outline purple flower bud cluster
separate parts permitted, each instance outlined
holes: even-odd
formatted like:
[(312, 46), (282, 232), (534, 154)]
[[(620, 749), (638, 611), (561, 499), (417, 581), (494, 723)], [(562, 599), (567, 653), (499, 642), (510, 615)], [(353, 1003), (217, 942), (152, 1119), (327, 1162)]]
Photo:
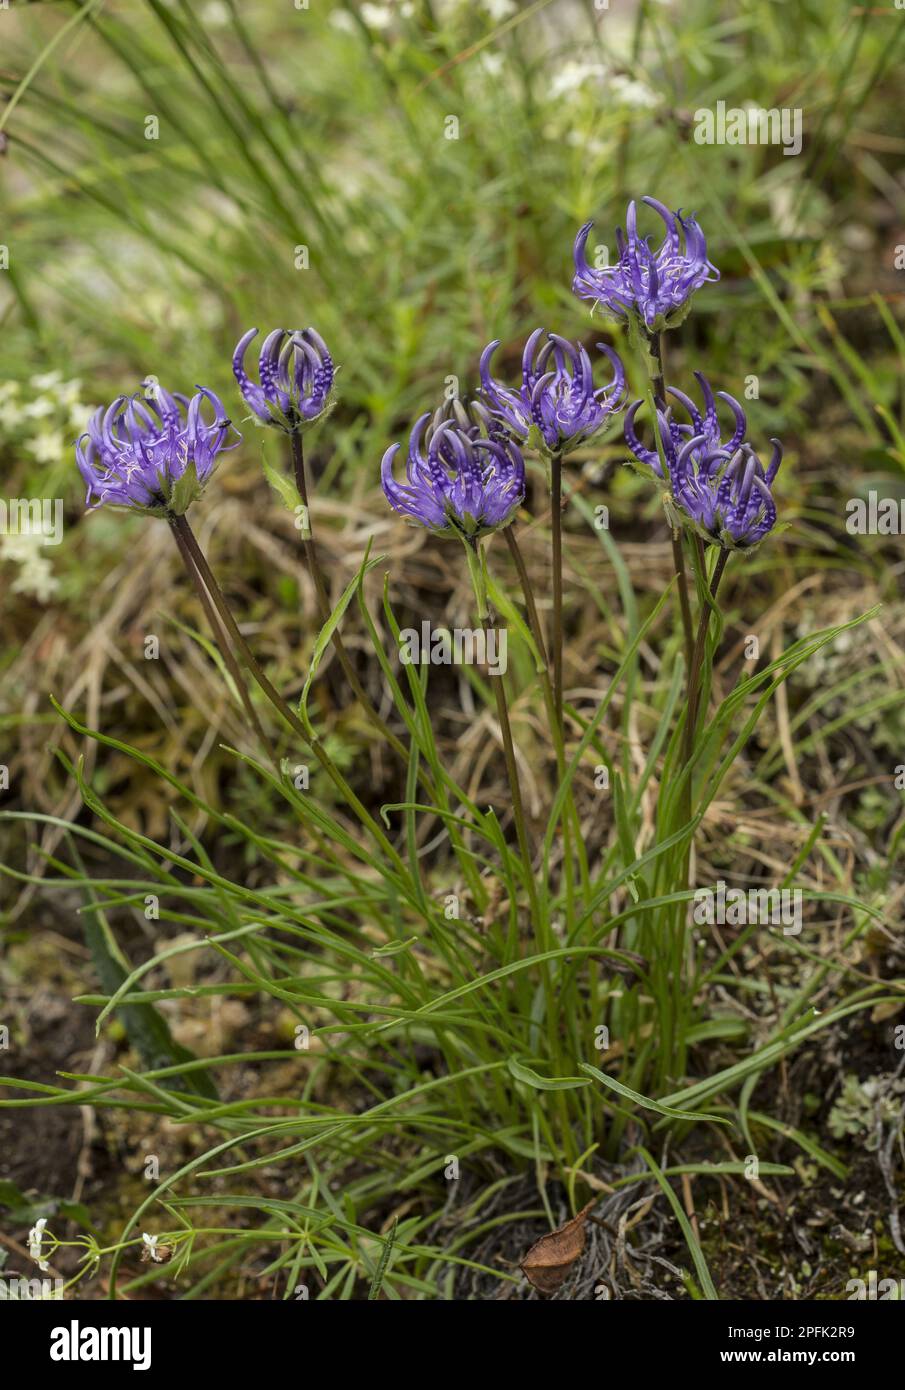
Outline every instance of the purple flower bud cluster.
[(618, 355), (604, 343), (597, 344), (598, 349), (607, 356), (614, 370), (613, 380), (605, 387), (595, 388), (592, 362), (584, 346), (538, 328), (529, 337), (522, 357), (522, 385), (518, 390), (509, 389), (490, 375), (490, 361), (499, 344), (499, 339), (486, 346), (480, 360), (481, 398), (492, 413), (515, 437), (527, 442), (535, 430), (545, 451), (565, 454), (579, 447), (604, 428), (610, 418), (622, 405), (625, 393), (625, 373)]
[[(201, 387), (191, 399), (156, 386), (145, 396), (118, 396), (107, 409), (99, 408), (76, 445), (77, 464), (87, 487), (86, 506), (95, 507), (106, 504), (144, 510), (156, 514), (182, 514), (202, 490), (214, 468), (218, 454), (225, 447), (232, 427), (221, 402), (213, 392)], [(209, 404), (214, 419), (206, 421), (203, 406)]]
[[(99, 408), (76, 445), (76, 461), (88, 488), (86, 504), (95, 507), (104, 504), (128, 507), (163, 516), (180, 515), (200, 495), (232, 430), (237, 444), (242, 437), (234, 430), (217, 395), (201, 386), (192, 399), (156, 386), (143, 395), (117, 397), (107, 409)], [(258, 330), (253, 328), (242, 336), (233, 355), (233, 371), (243, 397), (259, 420), (291, 433), (304, 431), (331, 407), (335, 370), (331, 355), (321, 336), (312, 328), (297, 330), (276, 329), (267, 335), (260, 351), (257, 383), (252, 381), (243, 365), (247, 349)], [(202, 408), (205, 401), (212, 407), (214, 420), (206, 420)]]
[(385, 453), (382, 468), (383, 489), (391, 506), (410, 520), (441, 534), (472, 538), (508, 525), (525, 495), (525, 471), (519, 444), (533, 444), (549, 456), (568, 453), (601, 432), (621, 407), (625, 392), (625, 374), (618, 356), (604, 344), (597, 345), (613, 365), (614, 379), (605, 387), (595, 388), (592, 362), (585, 348), (539, 328), (530, 335), (522, 355), (522, 386), (513, 390), (490, 376), (490, 361), (500, 342), (492, 342), (483, 352), (480, 361), (481, 395), (466, 408), (459, 401), (434, 416), (421, 416), (411, 433), (404, 485), (393, 476), (393, 462), (398, 444)]
[(620, 227), (616, 234), (618, 259), (615, 265), (596, 269), (587, 262), (586, 246), (593, 222), (585, 223), (575, 240), (573, 292), (580, 298), (598, 303), (615, 319), (624, 321), (635, 317), (647, 331), (654, 332), (675, 326), (688, 313), (693, 293), (705, 283), (719, 280), (719, 273), (708, 259), (705, 238), (694, 216), (671, 212), (664, 204), (650, 196), (641, 200), (658, 213), (666, 226), (664, 240), (655, 252), (649, 244), (649, 238), (638, 236), (636, 203), (630, 202), (627, 212), (625, 234)]
[(265, 425), (273, 425), (289, 433), (300, 431), (316, 421), (331, 406), (335, 369), (330, 352), (318, 333), (310, 327), (303, 330), (274, 329), (263, 341), (258, 362), (258, 383), (253, 382), (244, 366), (247, 349), (259, 330), (254, 328), (245, 333), (238, 343), (233, 356), (233, 372), (244, 399), (257, 418)]
[[(538, 327), (524, 344), (520, 385), (511, 387), (491, 375), (491, 360), (501, 343), (492, 341), (480, 356), (480, 396), (467, 409), (458, 402), (416, 421), (407, 445), (404, 482), (393, 474), (398, 444), (385, 451), (381, 468), (382, 487), (391, 506), (411, 522), (470, 541), (509, 524), (525, 496), (525, 468), (520, 446), (530, 446), (549, 459), (562, 457), (601, 436), (625, 404), (626, 375), (618, 354), (605, 343), (596, 344), (614, 372), (607, 384), (595, 384), (593, 361), (584, 345)], [(143, 396), (118, 396), (107, 409), (98, 409), (75, 447), (78, 466), (86, 485), (88, 506), (119, 505), (170, 517), (182, 514), (202, 490), (234, 430), (217, 395), (202, 386), (191, 399), (156, 387)], [(740, 404), (724, 392), (717, 393), (735, 417), (732, 429), (724, 440), (713, 391), (701, 373), (695, 373), (702, 392), (703, 410), (675, 387), (666, 392), (686, 411), (689, 423), (675, 420), (672, 406), (657, 405), (657, 448), (645, 446), (634, 424), (642, 401), (629, 406), (624, 435), (636, 461), (667, 491), (671, 517), (726, 548), (747, 548), (758, 543), (775, 525), (776, 509), (770, 490), (783, 454), (778, 441), (767, 469), (746, 439), (747, 422)], [(582, 228), (575, 243), (574, 293), (601, 305), (651, 347), (660, 332), (681, 322), (698, 287), (719, 278), (697, 221), (647, 196), (642, 201), (657, 212), (665, 225), (664, 241), (656, 251), (638, 234), (636, 204), (629, 204), (625, 232), (617, 231), (618, 261), (613, 267), (591, 268), (585, 255), (592, 222)], [(249, 329), (236, 345), (231, 364), (241, 395), (257, 420), (297, 437), (332, 408), (336, 368), (324, 339), (311, 328), (269, 331), (261, 345), (254, 381), (244, 363), (257, 329)]]
[(401, 445), (393, 444), (383, 456), (380, 478), (389, 504), (412, 523), (423, 525), (436, 534), (458, 537), (471, 542), (486, 533), (508, 525), (525, 495), (525, 470), (522, 455), (514, 441), (493, 430), (491, 421), (475, 412), (478, 423), (472, 423), (461, 409), (450, 417), (442, 412), (420, 416), (412, 429), (406, 454), (405, 483), (397, 481), (392, 468)]
[(694, 374), (702, 392), (703, 414), (688, 396), (672, 387), (667, 390), (688, 414), (690, 423), (676, 422), (671, 409), (657, 411), (658, 450), (643, 445), (634, 423), (642, 401), (633, 402), (625, 416), (625, 439), (635, 458), (668, 487), (670, 508), (678, 513), (677, 520), (686, 519), (704, 539), (728, 549), (747, 549), (759, 543), (776, 523), (776, 507), (770, 489), (783, 456), (780, 441), (773, 439), (773, 455), (766, 471), (750, 443), (743, 443), (747, 428), (746, 415), (739, 402), (723, 391), (716, 395), (728, 405), (734, 417), (733, 429), (724, 442), (713, 390), (700, 372)]

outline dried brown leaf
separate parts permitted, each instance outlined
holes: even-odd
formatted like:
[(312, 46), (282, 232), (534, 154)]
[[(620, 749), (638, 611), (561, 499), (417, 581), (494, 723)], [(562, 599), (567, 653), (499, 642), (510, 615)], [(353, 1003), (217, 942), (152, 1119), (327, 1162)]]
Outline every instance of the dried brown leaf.
[(531, 1285), (543, 1294), (556, 1293), (565, 1281), (571, 1268), (584, 1252), (586, 1243), (586, 1223), (590, 1212), (599, 1199), (593, 1199), (573, 1218), (555, 1230), (543, 1236), (530, 1248), (520, 1266)]

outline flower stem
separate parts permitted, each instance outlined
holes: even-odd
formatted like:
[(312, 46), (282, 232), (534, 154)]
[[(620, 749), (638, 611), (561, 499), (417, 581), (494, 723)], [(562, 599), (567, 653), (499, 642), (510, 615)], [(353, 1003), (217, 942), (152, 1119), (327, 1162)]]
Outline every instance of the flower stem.
[[(687, 713), (684, 734), (683, 759), (686, 766), (690, 761), (694, 747), (694, 742), (700, 703), (700, 680), (711, 614), (711, 604), (705, 603), (700, 614), (698, 627), (689, 675)], [(715, 599), (730, 553), (728, 549), (721, 547), (710, 585), (710, 593), (711, 601)]]
[[(537, 931), (542, 932), (541, 919), (530, 844), (528, 837), (504, 683), (502, 675), (490, 678), (494, 688), (497, 714), (500, 727), (511, 797), (515, 828), (529, 893), (532, 917)], [(464, 544), (478, 612), (478, 622), (483, 627), (488, 627), (491, 620), (482, 558), (477, 541), (471, 537)]]
[[(304, 509), (304, 527), (302, 533), (306, 563), (315, 591), (322, 625), (330, 618), (330, 604), (315, 542), (311, 509), (309, 501), (302, 434), (296, 430), (289, 434), (295, 483)], [(342, 669), (355, 695), (369, 720), (403, 760), (407, 761), (406, 749), (381, 717), (356, 673), (337, 626), (332, 633), (332, 642)]]
[(530, 580), (521, 550), (513, 533), (514, 527), (510, 525), (504, 529), (510, 554), (515, 564), (526, 605), (530, 629), (536, 643), (543, 665), (538, 673), (544, 696), (557, 765), (558, 776), (561, 782), (565, 774), (565, 750), (562, 729), (557, 719), (554, 692), (551, 684), (547, 654), (542, 629)]
[[(687, 1049), (686, 1027), (682, 1022), (688, 1011), (686, 956), (687, 933), (683, 908), (677, 905), (674, 916), (670, 919), (669, 948), (672, 963), (669, 972), (670, 985), (664, 995), (660, 1031), (667, 1045), (661, 1050), (658, 1067), (661, 1086), (671, 1084), (671, 1079), (684, 1075)], [(682, 757), (684, 781), (679, 812), (681, 825), (686, 827), (692, 819), (693, 793), (691, 766), (700, 709), (701, 678), (711, 614), (712, 602), (707, 602), (705, 590), (689, 673)], [(683, 889), (690, 886), (692, 844), (689, 839), (684, 845), (678, 863), (676, 887)], [(721, 547), (709, 588), (710, 600), (715, 599), (730, 552)], [(700, 572), (702, 583), (706, 585), (706, 558), (702, 547)]]
[(532, 587), (523, 556), (514, 533), (514, 525), (508, 525), (504, 531), (510, 553), (515, 564), (526, 605), (530, 626), (544, 664), (544, 671), (549, 684), (549, 673), (547, 653), (541, 624)]
[(562, 564), (562, 454), (558, 450), (551, 458), (552, 551), (553, 625), (553, 685), (556, 717), (561, 737), (563, 733), (563, 587)]
[[(671, 538), (674, 568), (676, 575), (684, 639), (686, 666), (686, 680), (690, 677), (694, 643), (691, 611), (681, 532), (671, 527)], [(663, 337), (661, 332), (651, 332), (649, 336), (650, 355), (655, 369), (650, 374), (656, 408), (665, 411), (667, 407), (663, 362)], [(656, 438), (657, 428), (655, 420), (654, 427)]]
[(170, 523), (175, 542), (183, 563), (196, 591), (211, 630), (255, 734), (275, 766), (277, 762), (273, 747), (264, 732), (252, 703), (236, 657), (201, 575), (196, 566), (181, 530), (173, 517)]
[(305, 726), (298, 715), (279, 693), (260, 666), (242, 634), (185, 515), (173, 518), (171, 524), (181, 537), (207, 589), (227, 632), (247, 669), (275, 709), (311, 750), (333, 783), (361, 822), (369, 831), (380, 849), (402, 874), (407, 872), (401, 858), (382, 830), (328, 756), (319, 738)]
[[(501, 675), (490, 678), (494, 686), (498, 721), (500, 725), (518, 842), (528, 888), (535, 939), (541, 952), (556, 945), (548, 921), (541, 912), (523, 809), (520, 786), (503, 679)], [(491, 621), (483, 559), (476, 540), (469, 540), (465, 546), (478, 612), (479, 625), (486, 627)], [(557, 1030), (556, 997), (550, 960), (541, 964), (541, 977), (545, 1003), (545, 1017), (547, 1037), (551, 1060), (557, 1065), (560, 1050)], [(574, 1160), (573, 1140), (565, 1098), (560, 1092), (554, 1099), (560, 1122), (560, 1130), (567, 1163)], [(536, 605), (526, 597), (531, 591), (528, 583), (525, 597), (537, 620)], [(515, 552), (521, 562), (521, 572), (527, 582), (527, 574), (516, 545)], [(542, 638), (539, 646), (543, 650)]]
[[(510, 554), (514, 562), (527, 609), (529, 625), (543, 664), (539, 674), (556, 759), (558, 783), (562, 784), (566, 771), (566, 758), (563, 732), (556, 716), (555, 702), (543, 632), (532, 587), (523, 556), (514, 533), (514, 526), (505, 527), (505, 534)], [(577, 851), (581, 885), (588, 890), (588, 868), (573, 782), (570, 786), (562, 823), (563, 841), (563, 882), (565, 890), (567, 927), (570, 932), (574, 921), (573, 851)]]
[(693, 651), (692, 620), (682, 538), (681, 533), (675, 529), (671, 529), (671, 539), (674, 569), (677, 579), (686, 658), (686, 672), (690, 672)]
[(654, 366), (654, 370), (650, 377), (652, 383), (656, 404), (658, 408), (665, 410), (667, 405), (665, 391), (665, 386), (663, 364), (663, 341), (661, 332), (652, 332), (649, 337), (650, 351)]

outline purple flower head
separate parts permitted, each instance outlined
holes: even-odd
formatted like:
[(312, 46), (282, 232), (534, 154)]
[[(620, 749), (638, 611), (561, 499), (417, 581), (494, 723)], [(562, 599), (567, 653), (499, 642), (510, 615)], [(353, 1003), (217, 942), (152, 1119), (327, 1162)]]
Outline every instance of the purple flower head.
[(701, 373), (696, 373), (704, 403), (703, 415), (685, 393), (671, 388), (668, 393), (681, 403), (689, 416), (691, 424), (677, 423), (671, 413), (657, 410), (657, 426), (668, 478), (664, 479), (659, 453), (643, 446), (635, 430), (635, 418), (642, 401), (635, 401), (626, 414), (625, 439), (637, 460), (660, 481), (666, 495), (668, 516), (677, 524), (687, 524), (709, 542), (731, 549), (747, 549), (759, 543), (776, 523), (776, 507), (770, 490), (782, 458), (782, 445), (774, 439), (770, 466), (765, 470), (751, 445), (743, 442), (748, 423), (741, 405), (725, 392), (716, 393), (729, 406), (735, 418), (732, 433), (724, 443), (713, 391)]
[[(108, 408), (99, 408), (76, 444), (76, 461), (87, 487), (86, 506), (95, 507), (105, 504), (128, 507), (158, 515), (183, 514), (191, 502), (200, 495), (215, 466), (217, 455), (225, 446), (232, 426), (219, 399), (213, 392), (201, 387), (191, 399), (181, 394), (171, 394), (155, 383), (144, 395), (118, 396)], [(205, 402), (210, 404), (213, 420), (205, 420), (203, 409)]]
[(664, 480), (659, 451), (644, 446), (635, 429), (635, 418), (644, 401), (635, 401), (627, 410), (624, 425), (625, 439), (636, 459), (662, 481), (672, 484), (675, 463), (678, 453), (689, 441), (693, 441), (695, 459), (720, 450), (734, 451), (744, 439), (747, 427), (746, 416), (740, 404), (724, 391), (716, 395), (729, 406), (734, 416), (734, 430), (724, 445), (713, 391), (703, 373), (695, 372), (695, 377), (701, 389), (704, 408), (702, 413), (688, 396), (673, 387), (666, 391), (679, 402), (689, 416), (690, 425), (674, 421), (672, 409), (657, 412), (659, 436), (667, 466), (668, 477)]
[(273, 425), (289, 433), (301, 432), (331, 408), (335, 369), (329, 350), (317, 331), (310, 327), (303, 330), (274, 329), (262, 342), (258, 365), (259, 384), (252, 381), (245, 369), (244, 360), (249, 345), (259, 330), (254, 328), (245, 333), (237, 345), (232, 360), (234, 374), (244, 399), (259, 420), (266, 425)]
[(522, 386), (517, 390), (508, 389), (490, 375), (490, 361), (499, 344), (499, 339), (486, 346), (480, 360), (481, 396), (487, 410), (522, 442), (535, 437), (545, 452), (567, 453), (579, 447), (604, 427), (622, 404), (625, 391), (625, 373), (618, 355), (605, 344), (597, 344), (598, 349), (608, 357), (614, 369), (614, 378), (607, 386), (595, 389), (592, 362), (584, 347), (551, 333), (538, 328), (530, 336), (525, 346), (522, 362)]
[(725, 451), (718, 467), (712, 467), (709, 474), (700, 475), (679, 456), (679, 473), (675, 494), (677, 503), (705, 538), (728, 549), (749, 549), (759, 543), (776, 524), (777, 510), (770, 488), (782, 460), (783, 450), (779, 441), (772, 438), (773, 451), (770, 464), (766, 471), (751, 445), (743, 444), (733, 455)]
[(620, 227), (616, 234), (618, 260), (615, 265), (596, 269), (587, 262), (586, 246), (593, 223), (589, 222), (581, 228), (574, 246), (575, 273), (572, 288), (579, 298), (600, 303), (615, 319), (640, 322), (649, 333), (669, 328), (681, 322), (690, 309), (692, 294), (705, 283), (719, 280), (719, 272), (708, 260), (705, 238), (694, 216), (674, 213), (656, 199), (646, 196), (641, 200), (657, 212), (665, 224), (666, 234), (658, 250), (652, 251), (648, 238), (638, 237), (636, 204), (632, 201), (627, 209), (625, 234)]
[(384, 454), (381, 467), (382, 488), (392, 508), (415, 524), (423, 525), (435, 533), (473, 541), (485, 533), (507, 526), (525, 496), (525, 467), (518, 446), (496, 426), (479, 405), (468, 411), (457, 401), (449, 408), (419, 417), (411, 431), (406, 460), (406, 481), (402, 484), (394, 477), (393, 464), (400, 445), (394, 444)]

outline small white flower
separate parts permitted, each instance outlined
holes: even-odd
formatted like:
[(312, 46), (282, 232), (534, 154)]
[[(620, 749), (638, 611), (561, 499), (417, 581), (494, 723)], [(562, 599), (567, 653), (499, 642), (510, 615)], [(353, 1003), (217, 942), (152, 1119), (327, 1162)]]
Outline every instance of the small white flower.
[(361, 18), (368, 27), (375, 29), (384, 29), (389, 27), (393, 20), (393, 12), (390, 7), (371, 3), (363, 3), (360, 12)]
[(54, 389), (62, 380), (62, 372), (57, 370), (46, 373), (33, 375), (30, 379), (30, 385), (38, 391), (44, 391)]
[(47, 1223), (47, 1218), (40, 1218), (29, 1232), (28, 1241), (29, 1253), (31, 1257), (38, 1265), (41, 1271), (45, 1272), (49, 1270), (49, 1264), (42, 1256), (42, 1241), (44, 1229)]
[(42, 551), (41, 543), (32, 535), (8, 535), (0, 537), (0, 560), (14, 563), (19, 566), (19, 572), (11, 587), (12, 592), (32, 597), (43, 603), (48, 602), (57, 592), (58, 582), (49, 559)]
[(36, 460), (40, 463), (53, 463), (58, 461), (65, 455), (65, 442), (61, 434), (55, 431), (44, 431), (27, 441), (27, 447)]
[(602, 78), (607, 70), (601, 63), (570, 60), (561, 65), (550, 84), (550, 99), (555, 100), (578, 89), (591, 77)]
[(354, 19), (347, 11), (333, 9), (330, 14), (329, 22), (336, 30), (348, 33), (356, 33), (356, 27)]
[(21, 403), (10, 396), (7, 400), (0, 400), (0, 426), (6, 429), (13, 430), (22, 424), (26, 418)]
[(56, 402), (52, 399), (45, 396), (41, 396), (25, 404), (22, 413), (27, 419), (40, 419), (54, 414), (56, 409)]
[(81, 379), (72, 379), (61, 384), (55, 395), (57, 401), (60, 405), (69, 406), (76, 404), (81, 404), (81, 395), (82, 383)]
[(488, 76), (492, 78), (499, 76), (505, 65), (505, 58), (503, 54), (499, 53), (492, 53), (488, 52), (481, 55), (481, 65)]
[(496, 23), (501, 22), (514, 13), (517, 8), (515, 0), (484, 0), (484, 8), (491, 20)]
[(142, 1253), (143, 1259), (149, 1259), (155, 1262), (163, 1262), (165, 1258), (164, 1254), (158, 1250), (158, 1237), (147, 1233), (143, 1233), (142, 1238), (145, 1248)]
[(659, 105), (659, 97), (643, 82), (615, 73), (609, 80), (609, 89), (612, 96), (624, 106), (642, 109), (654, 108)]

